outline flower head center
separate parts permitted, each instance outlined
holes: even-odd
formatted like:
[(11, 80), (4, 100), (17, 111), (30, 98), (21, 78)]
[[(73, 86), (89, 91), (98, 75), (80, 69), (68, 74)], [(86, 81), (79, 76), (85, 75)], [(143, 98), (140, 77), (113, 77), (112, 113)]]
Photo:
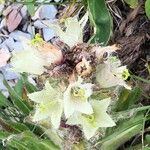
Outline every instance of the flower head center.
[(39, 107), (40, 112), (46, 112), (47, 110), (47, 106), (44, 104), (40, 104)]
[(71, 93), (73, 97), (78, 98), (85, 99), (85, 90), (79, 87), (75, 87), (71, 89)]
[(41, 110), (39, 111), (43, 113), (49, 111), (47, 110), (52, 109), (52, 107), (55, 102), (56, 101), (51, 101), (53, 100), (50, 101), (46, 103), (41, 103), (38, 107), (38, 109)]
[(90, 124), (94, 127), (96, 127), (95, 116), (94, 114), (89, 115), (83, 114), (82, 115), (83, 117), (86, 122)]
[(126, 69), (122, 72), (122, 76), (123, 80), (127, 80), (130, 75), (128, 69)]
[(34, 38), (31, 40), (31, 44), (33, 45), (38, 44), (43, 42), (43, 40), (40, 34), (36, 34)]

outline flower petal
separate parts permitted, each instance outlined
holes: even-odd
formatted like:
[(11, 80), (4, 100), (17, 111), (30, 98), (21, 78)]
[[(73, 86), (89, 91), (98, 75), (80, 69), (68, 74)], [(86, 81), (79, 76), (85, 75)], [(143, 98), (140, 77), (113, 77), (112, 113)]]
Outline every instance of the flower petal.
[(96, 127), (95, 128), (90, 126), (91, 125), (87, 123), (83, 125), (83, 131), (86, 138), (88, 140), (95, 135), (96, 132), (99, 127), (98, 126)]
[(94, 135), (96, 131), (99, 127), (97, 125), (94, 129), (92, 125), (87, 122), (86, 122), (81, 113), (77, 112), (74, 113), (69, 117), (67, 122), (66, 123), (70, 125), (81, 125), (82, 126), (85, 137), (89, 140), (93, 135), (94, 137)]
[(119, 78), (112, 73), (110, 69), (110, 66), (107, 64), (100, 64), (97, 68), (96, 79), (98, 83), (99, 83), (102, 88), (107, 88), (120, 85), (121, 86), (123, 86), (128, 89), (131, 89), (131, 87), (127, 85), (125, 81), (123, 79)]
[(89, 115), (93, 113), (93, 110), (91, 104), (88, 102), (80, 102), (76, 103), (72, 103), (72, 106), (74, 109), (75, 110), (85, 114), (89, 114)]
[(77, 112), (74, 112), (68, 119), (66, 123), (66, 124), (73, 125), (78, 125), (82, 123), (80, 122), (82, 122), (80, 118), (81, 118), (81, 114)]
[[(90, 83), (88, 83), (82, 84), (83, 79), (79, 77), (78, 76), (78, 80), (76, 82), (70, 83), (70, 84), (64, 93), (64, 111), (66, 118), (70, 117), (73, 113), (74, 111), (78, 111), (82, 113), (88, 114), (92, 114), (93, 112), (93, 111), (92, 107), (88, 101), (89, 96), (91, 96), (92, 92), (92, 86), (94, 86)], [(76, 88), (81, 90), (83, 93), (83, 95), (79, 96), (81, 95), (74, 96), (74, 94), (72, 94), (72, 90), (76, 89)], [(74, 92), (80, 93), (78, 91), (78, 90)]]
[(58, 129), (60, 125), (61, 117), (63, 111), (63, 107), (61, 103), (57, 102), (58, 103), (54, 103), (56, 104), (54, 105), (52, 110), (50, 111), (52, 111), (51, 114), (51, 122), (54, 128), (57, 129)]
[(59, 102), (55, 101), (50, 101), (52, 102), (42, 103), (36, 106), (36, 108), (35, 113), (33, 117), (33, 121), (36, 122), (43, 120), (47, 118), (50, 118), (51, 120), (51, 122), (54, 128), (58, 128), (60, 124), (61, 117), (63, 109), (62, 110), (62, 106)]
[(51, 112), (49, 107), (49, 109), (47, 108), (46, 107), (43, 111), (40, 107), (42, 106), (38, 105), (36, 107), (35, 113), (32, 120), (34, 121), (32, 122), (37, 122), (48, 118), (49, 117)]
[(42, 74), (45, 70), (44, 66), (47, 64), (44, 60), (44, 58), (43, 60), (33, 48), (32, 52), (31, 50), (25, 50), (17, 52), (12, 52), (13, 56), (11, 60), (11, 65), (12, 63), (13, 69), (14, 71), (22, 73), (25, 72), (33, 74), (37, 74), (38, 75)]
[(55, 30), (56, 34), (60, 37), (61, 40), (69, 46), (71, 47), (77, 44), (77, 43), (81, 43), (83, 42), (83, 38), (82, 29), (77, 19), (78, 18), (67, 18), (65, 22), (66, 27), (66, 31), (63, 31), (58, 24), (49, 24), (46, 22), (44, 22), (47, 26)]
[(66, 118), (70, 117), (73, 113), (74, 111), (78, 111), (86, 114), (92, 114), (93, 112), (92, 106), (91, 106), (89, 102), (80, 100), (73, 100), (71, 96), (71, 87), (68, 87), (68, 88), (64, 94), (64, 111)]
[(63, 106), (61, 100), (62, 100), (61, 97), (62, 96), (61, 92), (58, 92), (57, 89), (53, 89), (49, 83), (48, 80), (45, 85), (45, 89), (41, 91), (30, 94), (28, 96), (31, 100), (39, 104), (36, 105), (35, 113), (33, 117), (33, 121), (34, 121), (38, 122), (48, 118), (52, 119), (51, 120), (51, 122), (54, 128), (58, 129), (60, 124), (61, 118), (61, 117), (63, 110)]
[(50, 98), (46, 96), (45, 91), (46, 90), (43, 90), (39, 92), (33, 92), (35, 93), (28, 94), (29, 99), (37, 103), (40, 103), (44, 100), (48, 98)]
[(91, 101), (92, 106), (94, 110), (95, 118), (96, 122), (97, 122), (99, 127), (111, 127), (116, 125), (115, 123), (111, 118), (106, 112), (108, 107), (110, 103), (110, 100), (112, 99), (108, 98), (106, 99), (98, 101), (96, 100)]
[(90, 97), (92, 95), (93, 91), (92, 89), (93, 85), (94, 84), (89, 83), (85, 83), (85, 84), (79, 86), (85, 90), (85, 94), (86, 98)]
[(64, 99), (64, 113), (66, 117), (67, 118), (68, 118), (72, 115), (75, 110), (74, 109), (71, 105), (70, 102)]
[(33, 101), (37, 103), (45, 102), (53, 100), (58, 94), (56, 93), (58, 93), (57, 90), (53, 89), (49, 83), (48, 80), (45, 84), (45, 89), (41, 90), (43, 91), (36, 92), (29, 94), (28, 95), (29, 98)]

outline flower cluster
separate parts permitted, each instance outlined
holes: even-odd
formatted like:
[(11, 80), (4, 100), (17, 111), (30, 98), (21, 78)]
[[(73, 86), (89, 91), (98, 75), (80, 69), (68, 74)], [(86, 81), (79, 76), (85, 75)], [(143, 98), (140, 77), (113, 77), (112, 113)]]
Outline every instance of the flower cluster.
[(81, 125), (86, 138), (89, 139), (93, 136), (99, 127), (111, 127), (115, 125), (115, 123), (111, 118), (106, 112), (110, 102), (110, 98), (109, 98), (99, 101), (94, 100), (90, 99), (90, 97), (93, 93), (92, 88), (93, 85), (90, 83), (83, 83), (82, 79), (79, 76), (78, 80), (73, 83), (70, 83), (69, 85), (63, 93), (60, 88), (57, 89), (52, 87), (49, 83), (50, 82), (46, 82), (45, 87), (42, 91), (36, 92), (28, 95), (29, 98), (36, 103), (34, 116), (33, 117), (33, 121), (35, 122), (39, 122), (46, 119), (50, 121), (52, 125), (55, 129), (58, 129), (60, 125), (61, 119), (63, 112), (67, 121), (66, 123), (70, 125)]
[[(132, 89), (125, 81), (130, 75), (126, 67), (127, 66), (121, 66), (121, 62), (115, 57), (111, 55), (115, 50), (117, 48), (111, 46), (105, 47), (95, 46), (91, 48), (93, 50), (87, 52), (83, 51), (75, 50), (71, 52), (73, 46), (83, 41), (82, 31), (79, 22), (76, 20), (78, 19), (70, 18), (65, 22), (66, 30), (64, 31), (57, 25), (50, 25), (50, 27), (53, 27), (60, 38), (60, 39), (70, 47), (69, 56), (73, 56), (73, 59), (78, 57), (74, 57), (75, 53), (79, 56), (79, 62), (76, 59), (74, 63), (78, 62), (78, 64), (72, 64), (69, 66), (75, 66), (72, 70), (72, 74), (75, 74), (75, 80), (71, 80), (69, 79), (71, 75), (68, 73), (66, 78), (69, 80), (65, 83), (63, 88), (61, 88), (60, 83), (57, 87), (50, 84), (48, 80), (46, 81), (44, 89), (40, 91), (28, 94), (29, 99), (35, 103), (34, 113), (32, 117), (32, 121), (39, 123), (43, 121), (49, 121), (52, 127), (53, 128), (58, 130), (61, 125), (61, 120), (64, 120), (66, 124), (80, 126), (86, 138), (89, 139), (94, 136), (97, 130), (101, 127), (110, 127), (115, 126), (115, 122), (112, 119), (107, 112), (108, 107), (111, 102), (111, 98), (109, 97), (102, 99), (96, 100), (91, 97), (95, 91), (94, 87), (95, 85), (99, 87), (99, 89), (120, 86), (122, 86), (128, 89)], [(14, 71), (21, 72), (19, 73), (25, 72), (36, 75), (40, 75), (46, 72), (46, 67), (50, 67), (52, 64), (56, 66), (61, 65), (62, 61), (65, 63), (65, 58), (64, 58), (62, 50), (49, 43), (44, 42), (39, 35), (35, 35), (37, 36), (30, 42), (24, 39), (23, 45), (24, 51), (15, 52), (12, 57), (11, 62)], [(96, 59), (95, 69), (91, 67), (91, 62), (92, 62), (89, 58)], [(105, 53), (109, 53), (107, 59), (102, 59)], [(62, 66), (67, 66), (69, 62), (67, 60), (67, 64), (63, 64)], [(86, 80), (87, 75), (91, 77)], [(91, 55), (91, 57), (87, 56)]]

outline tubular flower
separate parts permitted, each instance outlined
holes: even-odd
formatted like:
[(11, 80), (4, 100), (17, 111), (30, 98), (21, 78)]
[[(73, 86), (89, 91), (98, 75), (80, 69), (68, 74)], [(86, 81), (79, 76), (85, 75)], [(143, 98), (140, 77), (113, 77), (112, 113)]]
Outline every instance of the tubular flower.
[(49, 43), (44, 42), (38, 33), (32, 41), (27, 40), (26, 38), (20, 37), (22, 40), (23, 50), (21, 51), (15, 51), (12, 53), (13, 55), (11, 59), (11, 63), (14, 71), (22, 73), (25, 72), (33, 74), (40, 75), (45, 71), (46, 71), (45, 66), (49, 66), (52, 64), (58, 64), (62, 61), (63, 57), (61, 50), (57, 49), (56, 47)]
[(85, 136), (88, 140), (93, 136), (94, 136), (99, 127), (110, 127), (115, 126), (115, 123), (111, 118), (106, 112), (108, 107), (110, 103), (110, 98), (106, 98), (108, 99), (99, 100), (101, 101), (93, 100), (92, 99), (91, 104), (93, 108), (93, 113), (90, 115), (85, 114), (77, 112), (75, 113), (68, 119), (67, 124), (72, 125), (81, 125), (83, 129), (83, 132)]
[(44, 66), (50, 65), (49, 64), (41, 55), (36, 48), (31, 45), (29, 40), (28, 40), (25, 38), (21, 37), (22, 40), (23, 50), (19, 51), (16, 51), (12, 52), (11, 65), (13, 66), (13, 70), (16, 72), (22, 73), (25, 72), (38, 75), (41, 75), (45, 70)]
[(49, 27), (53, 29), (54, 29), (54, 30), (61, 40), (62, 41), (68, 45), (68, 46), (72, 47), (77, 44), (80, 43), (84, 42), (83, 41), (83, 35), (82, 30), (80, 24), (77, 19), (78, 18), (67, 18), (65, 21), (65, 25), (66, 29), (67, 30), (63, 31), (58, 23), (56, 24), (50, 24), (46, 22), (43, 21), (44, 25), (45, 24)]
[(28, 97), (33, 101), (36, 103), (35, 114), (34, 113), (33, 120), (34, 122), (43, 121), (41, 120), (49, 119), (49, 117), (54, 128), (59, 128), (61, 117), (63, 111), (62, 98), (62, 94), (61, 92), (57, 90), (52, 88), (48, 82), (46, 82), (45, 87), (46, 88), (41, 91), (30, 94), (28, 94)]
[(88, 114), (92, 114), (93, 112), (92, 106), (91, 105), (88, 101), (88, 98), (91, 96), (92, 92), (92, 86), (94, 86), (90, 83), (88, 83), (82, 84), (82, 79), (80, 78), (79, 77), (78, 81), (75, 82), (70, 84), (64, 93), (64, 111), (66, 118), (67, 118), (72, 115), (74, 111), (78, 111), (82, 113)]
[(104, 63), (97, 66), (96, 79), (98, 83), (99, 83), (102, 88), (107, 88), (120, 85), (121, 86), (123, 86), (128, 89), (130, 89), (132, 88), (128, 85), (127, 84), (124, 80), (126, 80), (130, 75), (126, 67), (127, 66), (121, 66), (121, 62), (117, 59), (114, 58), (116, 57), (112, 57), (111, 60), (109, 60)]

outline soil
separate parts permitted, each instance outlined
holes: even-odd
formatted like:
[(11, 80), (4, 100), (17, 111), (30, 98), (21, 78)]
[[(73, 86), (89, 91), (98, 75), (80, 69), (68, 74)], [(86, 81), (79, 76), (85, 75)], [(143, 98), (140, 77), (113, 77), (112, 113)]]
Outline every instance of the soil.
[[(120, 6), (120, 4), (116, 3), (117, 6), (120, 7), (121, 12), (123, 17), (119, 24), (121, 25), (117, 26), (115, 24), (114, 33), (112, 39), (112, 40), (114, 43), (118, 43), (122, 47), (120, 51), (119, 56), (121, 59), (123, 64), (128, 65), (128, 66), (132, 71), (138, 75), (148, 76), (148, 71), (142, 71), (146, 69), (145, 68), (143, 65), (146, 61), (150, 61), (150, 60), (148, 60), (150, 56), (150, 20), (146, 17), (144, 9), (144, 6), (143, 1), (137, 8), (133, 9), (129, 9), (129, 7), (125, 5), (124, 7)], [(124, 11), (122, 9), (123, 7)]]
[[(111, 44), (116, 43), (121, 46), (120, 52), (119, 50), (118, 52), (119, 57), (121, 60), (123, 65), (127, 65), (130, 71), (135, 75), (141, 77), (145, 79), (150, 80), (150, 74), (147, 69), (145, 65), (146, 63), (150, 64), (150, 21), (146, 16), (144, 8), (144, 2), (145, 1), (141, 0), (140, 4), (137, 8), (133, 9), (132, 9), (121, 1), (117, 1), (113, 3), (108, 4), (111, 8), (116, 14), (112, 13), (113, 18), (114, 22), (114, 30), (113, 35), (111, 39)], [(136, 80), (135, 83), (138, 86), (142, 89), (143, 93), (144, 96), (140, 100), (143, 105), (150, 105), (150, 84), (146, 83)], [(137, 143), (140, 143), (141, 138), (140, 138), (135, 137), (129, 141), (121, 147), (120, 146), (120, 150), (125, 148), (127, 146), (125, 145), (130, 145), (133, 141)], [(149, 124), (145, 125), (149, 127)]]
[[(121, 47), (120, 51), (118, 51), (119, 58), (121, 59), (123, 65), (127, 65), (129, 69), (133, 74), (148, 80), (150, 80), (150, 75), (147, 68), (145, 66), (146, 63), (150, 63), (150, 21), (146, 16), (144, 8), (144, 1), (142, 0), (137, 8), (133, 9), (132, 9), (126, 4), (121, 1), (117, 1), (113, 3), (108, 4), (115, 13), (116, 14), (112, 13), (113, 18), (114, 22), (114, 30), (113, 35), (111, 41), (111, 43), (116, 43), (120, 45)], [(144, 93), (148, 97), (144, 98), (146, 97), (141, 98), (142, 104), (146, 105), (150, 104), (149, 97), (150, 97), (149, 92), (150, 94), (150, 85), (146, 83), (146, 84), (142, 82), (136, 81), (136, 85), (139, 85), (140, 88), (141, 86)]]

